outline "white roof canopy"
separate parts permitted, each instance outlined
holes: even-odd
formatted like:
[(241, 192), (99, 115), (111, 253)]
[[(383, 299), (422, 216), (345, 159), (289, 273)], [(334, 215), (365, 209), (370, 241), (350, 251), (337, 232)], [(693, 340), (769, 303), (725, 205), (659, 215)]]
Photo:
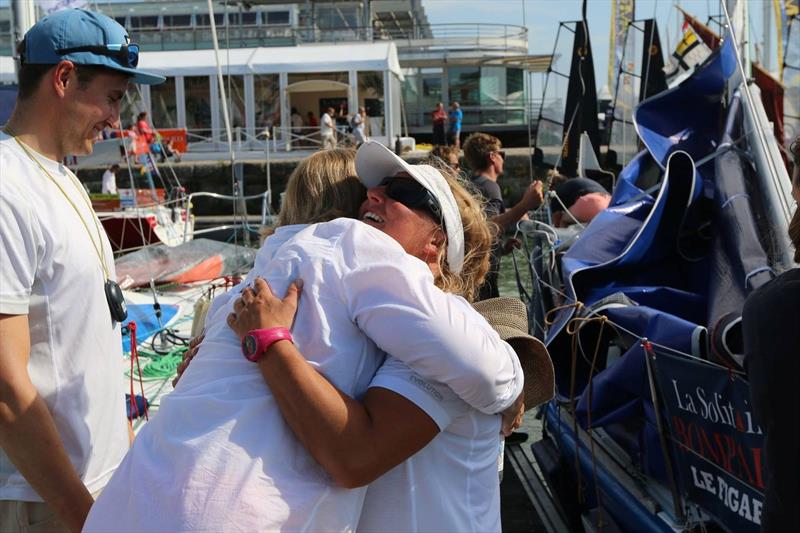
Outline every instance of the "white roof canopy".
[[(223, 74), (239, 75), (250, 74), (330, 72), (339, 72), (352, 70), (363, 71), (382, 71), (389, 70), (402, 80), (403, 76), (400, 68), (395, 44), (391, 42), (330, 44), (220, 50), (219, 56), (222, 67)], [(216, 73), (216, 64), (213, 50), (184, 50), (180, 51), (142, 52), (140, 56), (139, 68), (166, 76), (195, 76), (212, 75)]]

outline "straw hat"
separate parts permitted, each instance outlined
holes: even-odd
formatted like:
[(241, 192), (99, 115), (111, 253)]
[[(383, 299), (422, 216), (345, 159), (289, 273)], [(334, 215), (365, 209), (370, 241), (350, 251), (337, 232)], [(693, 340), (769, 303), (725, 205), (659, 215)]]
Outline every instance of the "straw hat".
[(528, 324), (526, 308), (522, 301), (516, 298), (500, 297), (477, 302), (472, 305), (489, 323), (498, 333), (502, 339), (510, 344), (514, 349), (520, 360), (524, 375), (525, 411), (535, 407), (553, 398), (555, 393), (554, 369), (547, 349), (541, 341), (528, 334)]

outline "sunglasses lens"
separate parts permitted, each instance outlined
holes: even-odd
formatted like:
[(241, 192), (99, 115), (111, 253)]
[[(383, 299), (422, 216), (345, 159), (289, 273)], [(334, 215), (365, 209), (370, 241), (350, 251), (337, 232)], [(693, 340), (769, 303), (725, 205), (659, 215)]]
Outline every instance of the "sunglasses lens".
[(437, 221), (441, 222), (441, 209), (438, 203), (431, 193), (418, 182), (412, 179), (393, 179), (389, 178), (384, 181), (386, 195), (393, 200), (398, 202), (412, 209), (425, 209), (431, 213)]
[(390, 198), (403, 204), (410, 208), (416, 208), (425, 204), (427, 192), (422, 185), (415, 181), (410, 179), (394, 179), (386, 183), (386, 193)]
[(129, 44), (127, 47), (127, 58), (128, 66), (135, 68), (138, 66), (139, 52), (139, 46), (135, 44)]

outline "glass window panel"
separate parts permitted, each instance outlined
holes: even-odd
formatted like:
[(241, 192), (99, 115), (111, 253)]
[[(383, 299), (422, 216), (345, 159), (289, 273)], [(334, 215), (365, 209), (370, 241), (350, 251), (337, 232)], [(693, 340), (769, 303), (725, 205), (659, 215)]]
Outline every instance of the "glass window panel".
[(149, 28), (158, 28), (158, 16), (131, 16), (130, 19), (130, 24), (132, 29)]
[(383, 103), (384, 90), (383, 81), (383, 71), (363, 71), (358, 73), (358, 81), (360, 106), (365, 106), (367, 115), (371, 117), (384, 116)]
[(520, 106), (524, 105), (524, 73), (523, 69), (509, 68), (506, 71), (506, 81), (507, 103), (509, 105)]
[(244, 25), (242, 26), (252, 25), (256, 25), (256, 20), (257, 14), (254, 12), (239, 13), (237, 12), (235, 13), (228, 13), (228, 20), (230, 25), (235, 26)]
[(151, 98), (152, 118), (153, 126), (161, 128), (173, 128), (178, 127), (175, 82), (175, 78), (168, 78), (165, 83), (151, 86), (150, 91)]
[(132, 86), (126, 93), (121, 105), (120, 114), (121, 127), (126, 130), (135, 123), (136, 118), (139, 113), (145, 110), (145, 106), (137, 86)]
[(481, 74), (480, 67), (468, 67), (448, 67), (449, 95), (450, 102), (458, 101), (462, 106), (480, 105), (480, 86)]
[(280, 125), (280, 121), (279, 74), (268, 74), (266, 75), (254, 75), (254, 82), (255, 110), (255, 125), (257, 130), (261, 130), (267, 128)]
[(209, 77), (205, 76), (190, 76), (184, 78), (184, 83), (186, 106), (186, 117), (187, 129), (192, 130), (201, 134), (207, 134), (211, 127), (210, 84)]
[(290, 20), (290, 11), (270, 11), (266, 13), (266, 23), (269, 25), (284, 25), (289, 24)]
[[(210, 18), (208, 14), (197, 14), (195, 16), (196, 26), (201, 27), (210, 27)], [(218, 13), (214, 14), (215, 26), (222, 26), (224, 23), (224, 14)]]
[(185, 28), (191, 26), (191, 15), (187, 14), (180, 14), (176, 15), (163, 15), (163, 22), (165, 28)]
[(435, 108), (438, 102), (442, 102), (442, 69), (432, 68), (424, 68), (419, 72), (422, 79), (422, 105), (424, 121), (425, 124), (431, 124), (431, 119), (430, 114)]
[(482, 67), (480, 70), (480, 78), (479, 82), (480, 92), (480, 104), (483, 106), (499, 106), (505, 104), (506, 91), (505, 68), (501, 67)]
[[(230, 118), (232, 128), (240, 127), (241, 128), (245, 127), (245, 119), (246, 115), (245, 111), (244, 80), (243, 76), (231, 76), (225, 78), (225, 88), (228, 101), (228, 107)], [(222, 109), (220, 105), (220, 123), (223, 124)]]

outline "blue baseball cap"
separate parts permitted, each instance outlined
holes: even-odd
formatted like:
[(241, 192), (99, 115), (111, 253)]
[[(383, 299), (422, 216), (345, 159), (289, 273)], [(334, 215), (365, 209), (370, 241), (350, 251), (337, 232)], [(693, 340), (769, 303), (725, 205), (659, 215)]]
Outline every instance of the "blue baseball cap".
[(68, 60), (77, 65), (86, 65), (101, 66), (131, 75), (133, 83), (150, 85), (164, 83), (165, 77), (137, 69), (139, 52), (138, 45), (132, 44), (125, 29), (114, 20), (100, 13), (79, 9), (66, 9), (47, 16), (36, 23), (24, 36), (24, 54), (21, 61), (26, 64), (54, 65), (63, 60)]

